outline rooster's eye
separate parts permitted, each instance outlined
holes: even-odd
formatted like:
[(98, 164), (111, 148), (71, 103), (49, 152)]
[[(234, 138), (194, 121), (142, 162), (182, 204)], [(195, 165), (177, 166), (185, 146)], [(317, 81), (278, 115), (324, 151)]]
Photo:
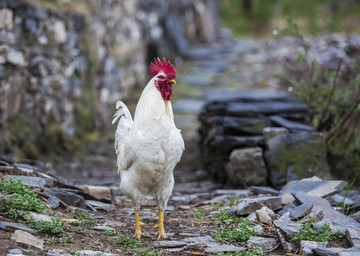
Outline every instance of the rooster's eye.
[(161, 75), (157, 77), (160, 79), (165, 79), (165, 77)]

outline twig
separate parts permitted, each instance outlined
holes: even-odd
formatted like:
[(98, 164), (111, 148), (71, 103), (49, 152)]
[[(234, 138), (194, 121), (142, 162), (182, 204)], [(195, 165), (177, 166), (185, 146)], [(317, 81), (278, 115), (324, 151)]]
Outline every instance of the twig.
[(267, 253), (271, 252), (275, 250), (279, 247), (281, 243), (279, 243), (273, 248), (262, 252)]
[(275, 229), (281, 245), (283, 248), (286, 254), (291, 252), (291, 251), (288, 246), (283, 235), (281, 233), (279, 229)]

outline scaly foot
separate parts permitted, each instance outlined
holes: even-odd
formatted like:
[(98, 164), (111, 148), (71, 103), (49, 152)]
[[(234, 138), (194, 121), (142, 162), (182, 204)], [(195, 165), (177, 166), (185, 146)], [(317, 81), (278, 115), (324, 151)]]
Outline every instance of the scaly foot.
[(163, 222), (164, 220), (164, 213), (159, 210), (159, 223), (153, 227), (155, 228), (159, 228), (158, 234), (157, 236), (157, 240), (162, 239), (166, 239), (167, 237), (165, 233)]
[(142, 225), (144, 224), (140, 222), (140, 217), (139, 219), (140, 213), (141, 212), (135, 212), (135, 223), (136, 221), (135, 233), (133, 237), (139, 240), (139, 241), (141, 240), (141, 236), (143, 236), (143, 234), (140, 229), (141, 225)]

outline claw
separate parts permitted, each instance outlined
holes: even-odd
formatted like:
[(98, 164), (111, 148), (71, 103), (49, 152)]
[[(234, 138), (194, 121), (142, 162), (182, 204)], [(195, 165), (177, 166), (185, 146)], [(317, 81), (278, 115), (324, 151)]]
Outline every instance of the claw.
[(157, 240), (163, 239), (167, 239), (168, 238), (165, 233), (164, 229), (158, 231)]
[(136, 230), (135, 229), (135, 234), (132, 236), (135, 238), (140, 241), (141, 241), (141, 237), (144, 235), (141, 231), (140, 229)]

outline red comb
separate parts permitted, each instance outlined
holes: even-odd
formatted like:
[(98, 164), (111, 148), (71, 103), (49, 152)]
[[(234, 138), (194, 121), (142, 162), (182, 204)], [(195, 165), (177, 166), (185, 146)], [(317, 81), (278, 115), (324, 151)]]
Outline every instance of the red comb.
[(160, 58), (155, 59), (154, 63), (156, 64), (151, 63), (150, 68), (150, 73), (154, 76), (156, 76), (159, 72), (163, 72), (169, 80), (170, 79), (175, 79), (176, 75), (176, 72), (173, 66), (170, 62), (169, 60), (167, 63), (165, 58), (164, 57), (162, 63), (160, 59)]

